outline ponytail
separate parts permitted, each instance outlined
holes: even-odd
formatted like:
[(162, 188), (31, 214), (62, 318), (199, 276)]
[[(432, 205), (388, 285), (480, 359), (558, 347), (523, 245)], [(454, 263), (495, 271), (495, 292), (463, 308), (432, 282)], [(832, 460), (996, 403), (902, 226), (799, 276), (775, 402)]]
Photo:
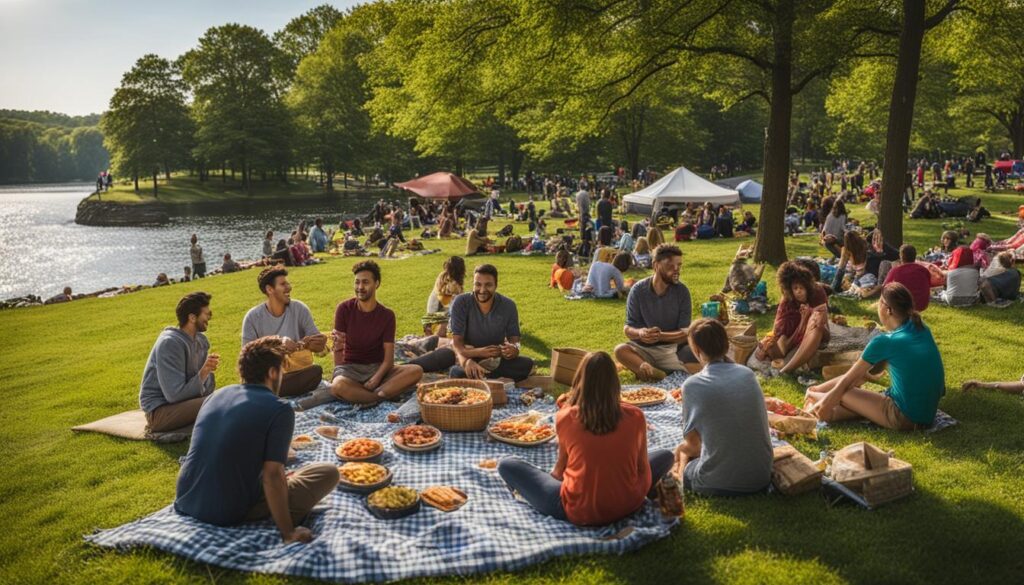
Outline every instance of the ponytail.
[(909, 290), (901, 283), (894, 282), (884, 286), (881, 295), (882, 301), (892, 310), (900, 315), (904, 316), (912, 322), (915, 328), (919, 329), (924, 326), (919, 312), (914, 309), (913, 297)]

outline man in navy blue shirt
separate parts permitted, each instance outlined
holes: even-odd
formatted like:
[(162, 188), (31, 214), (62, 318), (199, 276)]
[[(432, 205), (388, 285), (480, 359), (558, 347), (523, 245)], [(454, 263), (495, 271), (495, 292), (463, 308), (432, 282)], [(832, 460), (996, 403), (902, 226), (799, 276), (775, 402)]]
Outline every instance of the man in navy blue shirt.
[(294, 428), (294, 413), (290, 406), (277, 397), (282, 377), (282, 362), (285, 352), (283, 340), (275, 335), (248, 342), (242, 350), (237, 367), (244, 383), (222, 388), (205, 402), (197, 417), (191, 444), (177, 481), (177, 496), (173, 506), (177, 512), (211, 524), (225, 526), (272, 517), (285, 543), (310, 541), (313, 535), (308, 529), (297, 525), (307, 516), (313, 507), (336, 487), (339, 477), (337, 467), (328, 463), (311, 464), (286, 477), (285, 467)]

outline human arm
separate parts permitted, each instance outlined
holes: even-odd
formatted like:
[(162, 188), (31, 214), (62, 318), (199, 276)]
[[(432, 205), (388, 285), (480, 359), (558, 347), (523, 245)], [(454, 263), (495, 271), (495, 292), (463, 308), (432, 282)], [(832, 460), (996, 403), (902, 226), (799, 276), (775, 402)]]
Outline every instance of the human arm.
[(807, 389), (808, 392), (826, 392), (825, 396), (810, 408), (810, 412), (815, 415), (821, 420), (831, 420), (834, 409), (840, 405), (843, 395), (851, 388), (865, 377), (873, 365), (866, 361), (862, 357), (842, 376), (830, 388), (826, 385), (812, 386)]
[(558, 453), (556, 462), (551, 472), (552, 477), (562, 482), (568, 459), (568, 455), (564, 443), (560, 442), (558, 444)]
[(675, 448), (675, 462), (671, 472), (677, 479), (681, 479), (686, 466), (689, 460), (699, 458), (701, 452), (702, 444), (701, 438), (698, 431), (694, 430), (686, 434), (683, 441)]
[(363, 384), (366, 389), (370, 391), (376, 390), (380, 385), (387, 374), (394, 366), (394, 353), (395, 345), (393, 341), (392, 342), (383, 344), (384, 354), (383, 360), (380, 364), (377, 370), (370, 379)]
[(162, 338), (156, 350), (156, 369), (157, 379), (165, 399), (170, 403), (176, 403), (201, 396), (208, 393), (205, 385), (207, 377), (211, 375), (219, 363), (219, 357), (216, 353), (208, 355), (204, 358), (204, 363), (199, 372), (190, 377), (187, 373), (188, 350), (181, 341), (168, 338)]
[(998, 390), (1002, 392), (1014, 394), (1020, 394), (1024, 393), (1024, 379), (1019, 381), (991, 382), (987, 382), (975, 380), (969, 380), (964, 382), (962, 386), (962, 391), (972, 391), (970, 390), (981, 388)]

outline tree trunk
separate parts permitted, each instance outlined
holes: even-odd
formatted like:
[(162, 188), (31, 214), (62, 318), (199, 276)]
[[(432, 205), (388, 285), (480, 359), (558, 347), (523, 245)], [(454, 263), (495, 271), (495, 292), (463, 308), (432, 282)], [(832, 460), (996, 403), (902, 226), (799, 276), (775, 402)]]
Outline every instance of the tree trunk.
[(461, 158), (460, 158), (455, 161), (455, 166), (456, 174), (460, 176), (464, 175), (463, 174), (463, 162)]
[(137, 173), (133, 175), (134, 185), (134, 189), (137, 194), (140, 191), (138, 174)]
[(158, 198), (158, 179), (159, 171), (155, 169), (152, 176), (153, 178), (153, 194), (154, 198)]
[(1024, 103), (1021, 103), (1018, 107), (1007, 116), (1009, 123), (1007, 126), (1008, 133), (1011, 139), (1012, 147), (1012, 159), (1021, 159), (1024, 154)]
[(504, 179), (506, 162), (505, 157), (505, 153), (504, 149), (499, 149), (498, 158), (497, 173), (496, 182), (500, 185), (502, 184)]
[(325, 168), (326, 186), (326, 192), (334, 192), (334, 171), (332, 167), (329, 166)]
[(880, 212), (878, 226), (881, 230), (886, 243), (898, 248), (903, 242), (903, 196), (905, 188), (905, 178), (915, 103), (923, 39), (925, 32), (925, 0), (903, 0), (904, 21), (900, 36), (898, 59), (890, 105), (883, 173), (883, 181), (879, 204)]
[(519, 176), (524, 159), (522, 151), (518, 150), (513, 153), (511, 162), (510, 163), (510, 171), (513, 184), (518, 182)]
[(763, 195), (760, 210), (760, 223), (757, 233), (754, 253), (755, 261), (778, 265), (787, 259), (784, 230), (784, 223), (790, 162), (790, 143), (792, 108), (791, 78), (792, 74), (792, 29), (794, 17), (792, 0), (779, 1), (775, 14), (774, 61), (772, 69), (771, 101), (766, 146)]
[(165, 177), (168, 182), (171, 180), (171, 176), (169, 168), (169, 165), (166, 163), (164, 163), (164, 171)]
[(623, 136), (626, 159), (630, 168), (631, 176), (637, 176), (640, 169), (640, 146), (642, 140), (646, 107), (642, 105), (633, 105), (626, 111), (623, 127)]

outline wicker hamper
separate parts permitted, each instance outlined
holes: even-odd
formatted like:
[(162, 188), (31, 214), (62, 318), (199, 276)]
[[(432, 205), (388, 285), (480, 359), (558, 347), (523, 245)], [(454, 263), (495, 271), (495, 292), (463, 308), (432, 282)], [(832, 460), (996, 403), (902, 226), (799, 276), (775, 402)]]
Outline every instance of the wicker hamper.
[[(484, 430), (489, 422), (493, 407), (493, 403), (489, 385), (484, 381), (469, 379), (448, 379), (419, 385), (417, 389), (417, 400), (420, 406), (420, 416), (425, 423), (432, 425), (443, 431), (450, 432), (467, 432)], [(488, 394), (488, 398), (480, 403), (468, 405), (434, 404), (424, 402), (423, 397), (430, 389), (456, 387), (473, 388), (481, 390)]]
[(911, 494), (913, 490), (912, 467), (909, 463), (895, 458), (869, 443), (856, 443), (846, 447), (835, 454), (832, 465), (832, 479), (860, 494), (869, 506), (873, 507), (902, 498)]

